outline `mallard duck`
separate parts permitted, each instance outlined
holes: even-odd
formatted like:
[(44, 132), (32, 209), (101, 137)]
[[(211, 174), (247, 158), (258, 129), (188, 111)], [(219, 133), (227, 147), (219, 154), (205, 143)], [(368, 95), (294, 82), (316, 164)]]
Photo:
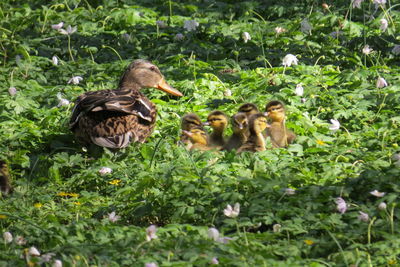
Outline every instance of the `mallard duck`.
[(187, 136), (192, 144), (190, 148), (190, 150), (199, 150), (204, 151), (211, 150), (212, 148), (208, 146), (208, 138), (207, 134), (203, 128), (199, 127), (195, 128), (193, 128), (189, 131), (183, 129), (182, 134)]
[(258, 107), (255, 104), (251, 103), (245, 103), (239, 107), (238, 112), (242, 112), (246, 114), (247, 118), (249, 119), (250, 116), (254, 114), (259, 113)]
[(264, 137), (262, 133), (268, 126), (267, 118), (267, 114), (265, 113), (258, 113), (251, 115), (249, 119), (249, 129), (250, 135), (247, 140), (237, 151), (237, 153), (240, 153), (244, 151), (256, 152), (259, 151), (264, 151), (266, 150), (265, 145), (265, 141)]
[(2, 193), (6, 195), (12, 192), (11, 181), (11, 180), (7, 163), (5, 161), (1, 160), (0, 161), (0, 189)]
[(223, 135), (226, 128), (228, 124), (228, 117), (222, 112), (217, 110), (210, 113), (207, 118), (207, 122), (204, 123), (204, 125), (210, 125), (213, 130), (209, 137), (209, 142), (210, 146), (216, 147), (220, 147), (224, 146), (225, 142), (224, 136)]
[[(193, 113), (190, 113), (183, 116), (181, 122), (181, 129), (186, 131), (190, 131), (190, 130), (195, 128), (199, 128), (203, 129), (202, 123), (201, 120), (198, 115), (197, 115)], [(189, 150), (192, 144), (188, 135), (186, 135), (182, 133), (180, 139), (181, 142), (186, 145), (186, 146)]]
[(246, 114), (247, 113), (241, 112), (238, 113), (232, 116), (231, 121), (233, 132), (233, 133), (224, 146), (223, 149), (229, 151), (233, 149), (237, 149), (241, 147), (247, 140), (248, 136), (249, 136), (248, 121)]
[(286, 147), (293, 142), (296, 137), (294, 133), (286, 128), (285, 121), (285, 108), (283, 103), (279, 101), (275, 100), (269, 102), (266, 106), (266, 111), (270, 120), (270, 126), (266, 130), (266, 137), (270, 137), (273, 148), (279, 148)]
[(170, 86), (165, 80), (157, 66), (146, 60), (139, 59), (134, 61), (128, 66), (119, 82), (118, 89), (112, 90), (103, 90), (84, 93), (77, 98), (70, 121), (70, 129), (74, 132), (78, 139), (86, 143), (93, 143), (99, 146), (111, 148), (122, 148), (128, 146), (130, 142), (139, 142), (143, 143), (152, 132), (155, 125), (156, 117), (156, 106), (139, 91), (143, 88), (152, 87), (176, 96), (182, 96), (182, 93)]

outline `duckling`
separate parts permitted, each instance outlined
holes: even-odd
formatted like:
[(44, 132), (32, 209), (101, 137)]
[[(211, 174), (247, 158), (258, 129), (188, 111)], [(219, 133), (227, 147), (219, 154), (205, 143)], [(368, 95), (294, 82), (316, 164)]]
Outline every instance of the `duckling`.
[[(198, 128), (203, 129), (202, 123), (200, 118), (196, 114), (192, 113), (189, 113), (182, 117), (181, 125), (181, 129), (186, 131), (190, 131), (191, 129)], [(187, 135), (183, 134), (181, 134), (180, 139), (181, 142), (186, 145), (187, 149), (191, 149), (190, 148), (192, 144), (189, 137)]]
[(250, 152), (264, 151), (266, 150), (265, 145), (265, 140), (263, 135), (262, 132), (269, 126), (267, 122), (267, 114), (265, 113), (258, 113), (251, 115), (249, 119), (249, 129), (250, 135), (247, 140), (237, 151), (237, 153), (240, 153), (244, 151), (252, 151)]
[(190, 148), (190, 150), (199, 150), (204, 151), (211, 150), (212, 148), (208, 146), (208, 137), (206, 131), (201, 127), (195, 127), (197, 128), (192, 128), (190, 131), (184, 130), (182, 132), (183, 135), (187, 136), (192, 144)]
[(258, 107), (255, 104), (251, 103), (245, 103), (239, 107), (238, 112), (242, 112), (246, 114), (247, 118), (249, 119), (250, 116), (254, 114), (259, 113)]
[(286, 128), (285, 123), (285, 108), (283, 103), (279, 101), (274, 100), (269, 102), (266, 106), (266, 110), (268, 114), (268, 117), (271, 121), (270, 127), (266, 128), (266, 136), (271, 138), (271, 141), (274, 148), (279, 148), (286, 147), (293, 142), (296, 137), (294, 133)]
[(232, 116), (231, 121), (232, 125), (233, 133), (227, 142), (224, 146), (223, 149), (229, 151), (233, 149), (237, 149), (241, 147), (247, 140), (248, 136), (249, 136), (248, 121), (246, 114), (247, 113), (241, 112), (238, 113)]
[(79, 96), (75, 102), (75, 104), (70, 121), (70, 128), (79, 140), (85, 143), (92, 143), (102, 147), (115, 148), (122, 148), (127, 146), (132, 142), (139, 142), (143, 143), (152, 132), (154, 128), (156, 119), (156, 108), (154, 104), (139, 91), (143, 88), (150, 87), (155, 88), (176, 96), (182, 96), (182, 93), (171, 86), (167, 83), (157, 66), (146, 60), (139, 59), (134, 61), (129, 65), (120, 79), (118, 89), (87, 92)]
[(11, 180), (7, 163), (5, 161), (1, 160), (0, 161), (0, 189), (3, 194), (6, 195), (12, 192), (11, 181)]
[(223, 112), (219, 111), (214, 111), (209, 114), (207, 118), (207, 122), (203, 123), (205, 125), (209, 125), (212, 127), (213, 131), (210, 136), (209, 138), (209, 142), (211, 146), (216, 147), (223, 147), (225, 143), (225, 140), (223, 134), (228, 124), (228, 117)]

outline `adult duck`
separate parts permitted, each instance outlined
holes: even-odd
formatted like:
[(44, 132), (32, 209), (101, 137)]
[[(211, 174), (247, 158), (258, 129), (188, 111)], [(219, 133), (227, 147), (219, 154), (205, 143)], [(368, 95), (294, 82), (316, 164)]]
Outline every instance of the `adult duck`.
[(127, 146), (132, 142), (139, 142), (143, 143), (152, 132), (154, 128), (156, 120), (156, 108), (154, 104), (140, 92), (141, 89), (149, 87), (159, 89), (175, 96), (182, 96), (182, 93), (170, 86), (165, 80), (158, 67), (150, 62), (146, 60), (139, 59), (134, 61), (128, 66), (119, 82), (118, 89), (87, 92), (79, 96), (75, 102), (75, 104), (70, 121), (70, 128), (79, 140), (87, 144), (92, 143), (102, 147), (115, 148), (123, 148)]

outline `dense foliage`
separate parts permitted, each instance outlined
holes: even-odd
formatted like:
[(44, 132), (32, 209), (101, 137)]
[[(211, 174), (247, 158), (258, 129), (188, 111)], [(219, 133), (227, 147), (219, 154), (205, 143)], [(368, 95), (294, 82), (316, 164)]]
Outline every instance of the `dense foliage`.
[[(400, 14), (398, 1), (293, 1), (287, 0), (253, 1), (152, 1), (148, 0), (132, 1), (68, 0), (61, 2), (4, 0), (0, 4), (0, 157), (10, 164), (15, 193), (0, 200), (0, 223), (2, 231), (13, 234), (13, 241), (0, 243), (0, 266), (51, 265), (58, 259), (66, 266), (141, 266), (153, 262), (160, 266), (204, 266), (217, 263), (226, 266), (397, 266), (400, 261), (399, 217), (400, 161), (398, 144), (400, 137)], [(169, 83), (184, 93), (182, 98), (170, 97), (157, 90), (145, 89), (144, 93), (158, 106), (157, 128), (146, 144), (135, 144), (119, 151), (80, 146), (67, 127), (75, 98), (86, 91), (116, 88), (118, 79), (129, 61), (144, 57), (158, 64)], [(297, 141), (286, 149), (269, 149), (264, 152), (237, 155), (233, 152), (189, 152), (177, 143), (180, 133), (180, 119), (185, 113), (196, 112), (204, 119), (211, 110), (219, 109), (232, 116), (242, 102), (255, 102), (261, 109), (272, 98), (285, 102), (288, 110), (287, 124), (298, 136)], [(233, 218), (224, 215), (225, 206), (240, 203), (240, 215)], [(299, 65), (283, 66), (282, 59), (288, 54), (296, 55)], [(29, 255), (30, 247), (36, 247), (46, 257)], [(346, 212), (338, 212), (338, 197), (344, 199)], [(330, 130), (331, 118), (341, 123), (338, 131)], [(147, 232), (146, 227), (157, 225), (157, 238)], [(100, 175), (101, 167), (111, 168), (113, 172)], [(369, 193), (373, 190), (386, 193), (382, 198)], [(294, 90), (299, 83), (304, 89), (303, 96)], [(219, 229), (220, 237), (213, 236), (209, 228)], [(54, 29), (59, 22), (65, 22), (61, 30)]]

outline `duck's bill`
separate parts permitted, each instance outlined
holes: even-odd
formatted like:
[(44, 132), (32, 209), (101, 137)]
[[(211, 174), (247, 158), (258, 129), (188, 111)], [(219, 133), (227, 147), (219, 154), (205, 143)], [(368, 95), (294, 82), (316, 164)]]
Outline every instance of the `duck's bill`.
[(188, 131), (184, 130), (183, 129), (182, 133), (187, 136), (190, 137), (192, 136), (192, 133)]
[(175, 96), (183, 96), (183, 94), (182, 93), (171, 86), (164, 80), (166, 79), (162, 79), (157, 85), (156, 88), (157, 88), (165, 92)]

